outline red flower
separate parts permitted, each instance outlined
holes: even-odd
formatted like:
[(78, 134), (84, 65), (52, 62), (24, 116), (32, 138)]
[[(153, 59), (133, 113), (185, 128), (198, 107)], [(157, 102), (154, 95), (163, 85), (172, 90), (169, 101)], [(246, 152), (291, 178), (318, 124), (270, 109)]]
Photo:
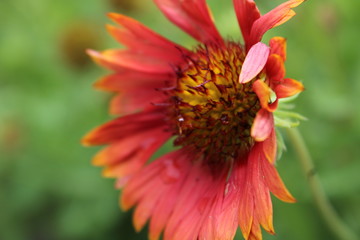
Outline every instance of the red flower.
[[(117, 186), (122, 188), (121, 207), (126, 210), (135, 206), (134, 225), (138, 231), (149, 221), (149, 239), (158, 239), (163, 232), (163, 240), (210, 239), (233, 239), (239, 225), (245, 239), (262, 239), (260, 226), (273, 235), (271, 192), (280, 199), (287, 202), (295, 201), (284, 185), (274, 166), (277, 147), (273, 113), (276, 109), (280, 98), (285, 98), (301, 92), (303, 88), (301, 83), (285, 77), (285, 39), (280, 37), (271, 38), (270, 47), (260, 42), (266, 31), (285, 22), (295, 14), (292, 8), (301, 4), (304, 0), (289, 0), (266, 14), (261, 16), (253, 0), (234, 0), (236, 14), (245, 41), (244, 45), (222, 39), (215, 26), (205, 0), (154, 0), (162, 12), (177, 26), (199, 41), (199, 45), (193, 50), (186, 49), (160, 36), (133, 19), (117, 14), (108, 14), (120, 27), (108, 26), (109, 32), (128, 49), (108, 50), (100, 53), (92, 50), (87, 51), (95, 61), (114, 72), (96, 83), (96, 87), (118, 93), (111, 102), (110, 112), (121, 116), (93, 130), (82, 140), (85, 145), (109, 145), (94, 158), (94, 164), (105, 167), (104, 176), (117, 178)], [(171, 138), (179, 149), (150, 162), (150, 158), (158, 148)]]

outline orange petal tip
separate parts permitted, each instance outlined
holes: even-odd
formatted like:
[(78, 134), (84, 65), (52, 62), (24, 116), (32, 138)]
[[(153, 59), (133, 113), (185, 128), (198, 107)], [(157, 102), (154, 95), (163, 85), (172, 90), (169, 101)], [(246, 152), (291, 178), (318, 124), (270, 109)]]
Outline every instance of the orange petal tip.
[(142, 229), (142, 224), (136, 222), (138, 221), (134, 220), (133, 221), (133, 225), (136, 232), (139, 233)]
[(159, 236), (155, 236), (154, 234), (149, 234), (148, 237), (149, 240), (158, 240), (159, 238)]
[(96, 154), (93, 158), (91, 163), (93, 164), (91, 165), (98, 166), (104, 166), (106, 162), (105, 159), (105, 155), (104, 157), (106, 149), (105, 149), (101, 151)]
[(132, 204), (131, 204), (124, 199), (125, 197), (123, 196), (121, 197), (120, 198), (119, 205), (121, 209), (123, 209), (125, 211), (129, 210), (132, 206)]
[(265, 109), (270, 112), (274, 112), (276, 110), (278, 103), (277, 99), (275, 102), (270, 103), (271, 91), (270, 87), (263, 81), (261, 80), (257, 80), (253, 83), (253, 87), (252, 85), (254, 91), (257, 95), (260, 101), (261, 107)]
[(111, 19), (117, 21), (115, 20), (123, 17), (125, 17), (123, 15), (118, 13), (111, 12), (106, 14), (108, 18), (109, 17)]
[(84, 146), (92, 146), (91, 141), (90, 142), (91, 137), (89, 135), (91, 134), (88, 134), (81, 139), (81, 144)]
[(82, 145), (85, 146), (92, 146), (97, 145), (94, 141), (95, 136), (96, 138), (96, 133), (99, 128), (100, 127), (96, 128), (86, 134), (81, 140)]
[(104, 79), (103, 81), (104, 78), (102, 78), (100, 79), (94, 83), (93, 82), (93, 87), (97, 89), (104, 89), (105, 87), (104, 88), (103, 83)]
[(110, 87), (108, 87), (106, 83), (107, 83), (108, 77), (106, 76), (104, 77), (103, 77), (99, 79), (94, 83), (93, 84), (92, 86), (97, 89), (100, 90), (112, 92), (116, 92), (117, 91)]
[(109, 31), (107, 32), (113, 33), (111, 32), (115, 30), (118, 29), (114, 26), (110, 24), (105, 24), (105, 28)]
[(286, 198), (282, 198), (281, 201), (288, 203), (296, 203), (297, 201), (290, 193), (289, 194)]
[(113, 173), (115, 172), (111, 169), (113, 168), (108, 167), (104, 169), (103, 168), (102, 175), (104, 178), (114, 178), (117, 176)]
[(291, 8), (297, 7), (298, 6), (306, 0), (293, 0), (293, 4), (290, 5)]
[(125, 24), (127, 23), (123, 21), (134, 22), (135, 22), (137, 21), (133, 19), (124, 15), (117, 13), (111, 13), (113, 12), (107, 14), (107, 16), (112, 20), (118, 24), (123, 25), (124, 22)]
[(297, 201), (293, 195), (286, 189), (284, 190), (286, 190), (285, 193), (286, 193), (285, 196), (284, 195), (281, 199), (283, 202), (292, 203), (298, 202)]

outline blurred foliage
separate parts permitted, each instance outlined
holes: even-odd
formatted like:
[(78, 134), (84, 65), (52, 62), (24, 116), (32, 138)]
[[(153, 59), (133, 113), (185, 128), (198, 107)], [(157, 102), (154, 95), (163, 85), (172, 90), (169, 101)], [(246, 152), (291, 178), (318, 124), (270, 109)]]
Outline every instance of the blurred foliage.
[[(103, 24), (109, 22), (104, 13), (116, 11), (132, 16), (169, 38), (190, 48), (195, 42), (167, 21), (149, 0), (123, 0), (91, 1), (1, 0), (0, 5), (0, 204), (0, 239), (8, 240), (105, 239), (146, 239), (146, 231), (136, 234), (131, 225), (131, 213), (122, 213), (118, 207), (118, 191), (113, 189), (113, 180), (101, 178), (101, 170), (90, 165), (90, 159), (98, 149), (83, 148), (80, 144), (81, 137), (90, 129), (111, 118), (107, 113), (109, 94), (99, 92), (92, 89), (92, 83), (106, 72), (87, 60), (83, 49), (90, 48), (102, 49), (120, 46), (106, 34)], [(307, 90), (296, 100), (297, 111), (309, 118), (300, 127), (315, 161), (316, 167), (331, 201), (345, 222), (360, 234), (360, 160), (360, 115), (359, 106), (360, 84), (360, 49), (356, 43), (359, 38), (360, 1), (336, 0), (320, 1), (310, 0), (296, 9), (297, 16), (286, 24), (267, 33), (264, 41), (275, 35), (285, 36), (288, 40), (287, 76), (304, 81)], [(280, 174), (298, 200), (297, 204), (287, 204), (274, 199), (274, 213), (276, 236), (265, 235), (264, 239), (289, 239), (293, 240), (312, 239), (335, 239), (320, 217), (311, 200), (305, 177), (289, 145), (278, 165)], [(240, 34), (230, 0), (226, 1), (209, 0), (216, 22), (223, 36), (238, 39)], [(257, 0), (259, 7), (263, 13), (282, 1)]]

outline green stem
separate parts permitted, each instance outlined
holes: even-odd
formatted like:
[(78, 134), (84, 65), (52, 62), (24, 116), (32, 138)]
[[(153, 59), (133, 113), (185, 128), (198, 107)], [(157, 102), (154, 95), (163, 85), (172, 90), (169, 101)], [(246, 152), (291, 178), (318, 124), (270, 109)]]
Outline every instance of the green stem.
[(303, 170), (307, 177), (309, 186), (313, 196), (315, 203), (328, 226), (339, 239), (344, 240), (354, 240), (358, 239), (355, 234), (340, 218), (331, 204), (329, 200), (326, 195), (321, 183), (319, 177), (314, 169), (314, 165), (309, 152), (301, 135), (297, 128), (287, 128), (287, 133), (292, 143), (301, 163)]

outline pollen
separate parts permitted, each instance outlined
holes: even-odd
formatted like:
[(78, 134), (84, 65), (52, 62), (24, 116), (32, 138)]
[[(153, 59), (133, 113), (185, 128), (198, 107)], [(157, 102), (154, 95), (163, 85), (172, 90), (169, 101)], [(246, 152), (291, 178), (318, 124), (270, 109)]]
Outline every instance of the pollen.
[(214, 162), (233, 159), (244, 152), (249, 150), (254, 143), (254, 141), (250, 135), (250, 130), (257, 112), (260, 108), (260, 104), (257, 96), (252, 87), (252, 81), (245, 84), (240, 84), (238, 80), (245, 57), (245, 52), (242, 46), (233, 42), (227, 42), (225, 46), (219, 46), (215, 44), (201, 46), (189, 56), (185, 56), (186, 60), (186, 64), (179, 70), (176, 88), (171, 93), (171, 100), (173, 108), (172, 112), (172, 116), (175, 134), (177, 137), (175, 141), (175, 145), (192, 147), (199, 152), (201, 152), (207, 161)]

